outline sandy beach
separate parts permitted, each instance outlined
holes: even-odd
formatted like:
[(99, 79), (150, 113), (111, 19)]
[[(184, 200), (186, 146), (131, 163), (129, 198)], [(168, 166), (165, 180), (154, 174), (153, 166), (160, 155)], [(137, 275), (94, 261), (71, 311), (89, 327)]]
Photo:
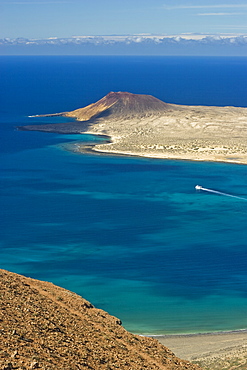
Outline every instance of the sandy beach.
[[(186, 142), (182, 139), (167, 139), (166, 142), (167, 148), (166, 148), (156, 144), (152, 146), (135, 143), (130, 147), (118, 138), (110, 137), (113, 142), (106, 144), (100, 144), (90, 145), (77, 143), (74, 148), (74, 151), (81, 152), (89, 152), (94, 153), (127, 156), (134, 156), (148, 158), (152, 158), (172, 160), (203, 161), (210, 162), (220, 162), (240, 164), (247, 164), (247, 146), (243, 140), (233, 141), (235, 140), (227, 141), (223, 139), (215, 141), (213, 140), (201, 140), (191, 141), (187, 140)], [(95, 134), (88, 130), (87, 134)]]
[(203, 334), (181, 335), (152, 336), (160, 341), (159, 342), (171, 349), (178, 357), (183, 358), (199, 365), (206, 369), (214, 370), (231, 369), (247, 369), (247, 330), (242, 331), (224, 332)]

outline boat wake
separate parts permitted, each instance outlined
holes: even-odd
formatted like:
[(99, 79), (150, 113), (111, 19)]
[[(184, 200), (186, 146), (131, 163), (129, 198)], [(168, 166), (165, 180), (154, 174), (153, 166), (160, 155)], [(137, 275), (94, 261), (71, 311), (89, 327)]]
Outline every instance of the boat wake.
[(242, 200), (247, 201), (247, 198), (242, 197), (233, 195), (231, 194), (226, 193), (210, 189), (202, 187), (203, 186), (197, 185), (195, 187), (196, 190), (200, 190), (216, 194), (225, 196), (234, 198)]

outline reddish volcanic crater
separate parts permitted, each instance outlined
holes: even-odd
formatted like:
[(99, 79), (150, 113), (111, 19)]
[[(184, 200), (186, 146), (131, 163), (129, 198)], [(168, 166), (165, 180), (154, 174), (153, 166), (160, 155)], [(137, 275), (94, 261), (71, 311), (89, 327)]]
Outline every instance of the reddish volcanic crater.
[(83, 108), (78, 109), (74, 111), (66, 113), (66, 116), (75, 117), (79, 120), (86, 120), (94, 118), (98, 118), (108, 116), (117, 116), (122, 118), (140, 115), (142, 116), (144, 115), (158, 113), (163, 113), (169, 108), (169, 104), (166, 103), (150, 95), (133, 94), (128, 92), (110, 92), (105, 96), (97, 102), (87, 106)]

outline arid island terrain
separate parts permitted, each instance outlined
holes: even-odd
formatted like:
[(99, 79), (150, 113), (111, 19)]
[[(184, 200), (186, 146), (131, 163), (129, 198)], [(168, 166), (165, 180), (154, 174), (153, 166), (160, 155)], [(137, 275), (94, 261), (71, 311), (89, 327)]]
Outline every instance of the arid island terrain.
[[(54, 116), (59, 115), (74, 118), (73, 122), (54, 124), (21, 126), (21, 130), (34, 130), (63, 133), (89, 133), (108, 136), (111, 141), (95, 145), (91, 149), (98, 152), (159, 158), (207, 161), (220, 161), (247, 164), (247, 108), (233, 107), (191, 106), (168, 104), (150, 95), (143, 95), (124, 92), (111, 92), (97, 102), (73, 111), (43, 115), (44, 116)], [(85, 145), (76, 144), (76, 151), (82, 151), (86, 149)]]

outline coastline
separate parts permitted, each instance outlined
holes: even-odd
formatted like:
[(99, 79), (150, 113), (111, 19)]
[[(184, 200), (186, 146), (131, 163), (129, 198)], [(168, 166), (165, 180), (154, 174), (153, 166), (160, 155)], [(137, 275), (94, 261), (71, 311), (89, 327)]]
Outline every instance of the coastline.
[(242, 330), (206, 333), (190, 334), (159, 335), (150, 335), (149, 337), (155, 338), (162, 344), (166, 346), (174, 352), (176, 356), (180, 357), (204, 367), (206, 369), (231, 369), (232, 364), (238, 362), (247, 366), (247, 329)]
[(123, 150), (108, 150), (104, 148), (107, 144), (114, 144), (114, 140), (109, 136), (90, 132), (86, 132), (82, 134), (89, 134), (109, 138), (102, 144), (94, 143), (90, 144), (77, 142), (76, 144), (70, 143), (72, 148), (68, 149), (76, 153), (80, 153), (96, 155), (116, 156), (133, 157), (151, 159), (171, 160), (178, 161), (187, 161), (204, 162), (223, 163), (239, 165), (247, 165), (247, 152), (246, 154), (246, 158), (242, 158), (242, 160), (234, 158), (223, 158), (225, 157), (218, 158), (208, 155), (193, 157), (195, 156), (188, 156), (180, 154), (174, 154), (170, 155), (158, 153), (147, 153), (140, 151), (139, 153), (130, 151), (126, 152)]

